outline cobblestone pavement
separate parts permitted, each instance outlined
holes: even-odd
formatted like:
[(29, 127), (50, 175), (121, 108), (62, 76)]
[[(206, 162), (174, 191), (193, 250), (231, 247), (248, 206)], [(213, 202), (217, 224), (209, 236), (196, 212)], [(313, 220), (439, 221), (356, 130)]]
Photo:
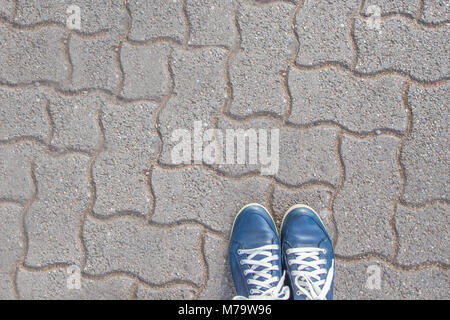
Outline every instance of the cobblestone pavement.
[[(317, 209), (333, 237), (337, 261), (335, 298), (450, 299), (449, 194), (449, 148), (450, 2), (446, 0), (247, 1), (241, 0), (96, 0), (0, 0), (0, 299), (76, 298), (151, 299), (193, 298), (230, 299), (234, 294), (227, 258), (227, 242), (234, 215), (245, 203), (260, 202), (268, 207), (279, 222), (288, 206), (301, 201)], [(261, 175), (261, 167), (246, 165), (172, 164), (172, 130), (191, 127), (200, 120), (206, 128), (279, 128), (279, 169), (274, 176)], [(75, 3), (80, 9), (81, 25), (77, 30), (76, 10), (67, 9)]]

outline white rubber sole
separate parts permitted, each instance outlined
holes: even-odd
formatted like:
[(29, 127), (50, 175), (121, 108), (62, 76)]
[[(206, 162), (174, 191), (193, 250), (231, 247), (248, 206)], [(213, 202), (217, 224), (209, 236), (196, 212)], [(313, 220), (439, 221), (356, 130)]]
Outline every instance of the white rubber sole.
[[(235, 222), (238, 217), (247, 207), (254, 206), (258, 206), (263, 208), (269, 215), (272, 220), (272, 221), (276, 227), (276, 224), (274, 219), (272, 215), (268, 209), (262, 205), (257, 203), (250, 203), (241, 208), (234, 218), (233, 224), (229, 238), (231, 239), (231, 236), (233, 233)], [(278, 235), (278, 228), (277, 228), (276, 229)]]
[(315, 213), (317, 217), (318, 217), (320, 222), (321, 222), (324, 227), (325, 225), (322, 220), (318, 213), (312, 208), (306, 205), (302, 204), (297, 204), (292, 206), (285, 212), (285, 213), (283, 217), (281, 225), (281, 229), (283, 228), (285, 220), (288, 214), (293, 210), (299, 208), (305, 208), (310, 210)]

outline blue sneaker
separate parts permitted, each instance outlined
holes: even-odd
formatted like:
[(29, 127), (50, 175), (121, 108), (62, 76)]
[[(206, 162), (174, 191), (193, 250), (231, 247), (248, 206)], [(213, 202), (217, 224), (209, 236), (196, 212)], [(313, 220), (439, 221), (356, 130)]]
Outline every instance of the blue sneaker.
[(332, 242), (318, 214), (311, 208), (305, 205), (293, 205), (286, 213), (283, 219), (281, 231), (282, 247), (282, 257), (285, 268), (293, 295), (294, 300), (303, 300), (310, 299), (319, 300), (333, 300), (334, 274), (334, 265), (335, 261)]
[(289, 299), (289, 287), (284, 286), (285, 275), (281, 271), (281, 248), (278, 233), (274, 222), (268, 211), (262, 205), (256, 204), (250, 204), (243, 207), (236, 216), (231, 233), (229, 248), (229, 259), (237, 295), (234, 299)]

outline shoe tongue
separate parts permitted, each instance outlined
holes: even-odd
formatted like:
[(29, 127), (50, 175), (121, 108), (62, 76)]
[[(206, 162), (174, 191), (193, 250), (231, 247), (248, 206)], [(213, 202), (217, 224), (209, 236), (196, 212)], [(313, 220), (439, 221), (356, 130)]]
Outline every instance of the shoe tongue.
[[(257, 260), (255, 261), (261, 260), (268, 257), (265, 255), (257, 255), (251, 260)], [(279, 278), (279, 271), (275, 270), (271, 270), (270, 272), (266, 272), (272, 276), (278, 276)], [(262, 266), (258, 266), (254, 268), (254, 270), (259, 271), (266, 269), (266, 267)], [(257, 280), (264, 281), (266, 280), (266, 278), (260, 277), (256, 277), (256, 275), (251, 275), (251, 278), (254, 278), (254, 276)], [(259, 286), (257, 286), (253, 285), (254, 288), (259, 288)], [(275, 262), (276, 261), (271, 261), (272, 266)], [(272, 254), (277, 254), (273, 251), (272, 249)], [(262, 290), (266, 290), (266, 288), (262, 288)]]
[[(313, 267), (309, 267), (309, 266), (301, 270), (304, 271), (311, 272), (315, 270)], [(315, 259), (309, 258), (307, 259), (304, 260), (306, 261), (312, 261)]]
[[(303, 269), (301, 270), (303, 271), (312, 272), (316, 270), (315, 268), (309, 266)], [(312, 261), (315, 261), (315, 259), (311, 258), (307, 258), (303, 260), (308, 262)], [(325, 278), (324, 274), (320, 274), (322, 275), (319, 275), (321, 279), (323, 279)], [(312, 282), (316, 282), (317, 281), (316, 279), (311, 277), (312, 278), (310, 278)], [(319, 259), (322, 259), (323, 257), (321, 253), (319, 253)], [(319, 266), (319, 268), (322, 267), (324, 266)]]

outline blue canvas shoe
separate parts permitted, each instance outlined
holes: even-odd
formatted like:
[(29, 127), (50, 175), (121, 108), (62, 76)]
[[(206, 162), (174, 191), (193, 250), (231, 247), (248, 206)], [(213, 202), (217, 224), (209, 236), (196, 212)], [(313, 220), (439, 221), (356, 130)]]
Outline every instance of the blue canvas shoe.
[(334, 276), (334, 255), (332, 242), (319, 216), (315, 213), (313, 209), (305, 205), (294, 205), (286, 213), (282, 223), (281, 233), (282, 245), (282, 257), (294, 300), (301, 300), (310, 299), (319, 300), (329, 300), (333, 299)]
[(281, 248), (278, 233), (274, 221), (268, 212), (262, 205), (256, 204), (249, 204), (242, 208), (236, 217), (233, 226), (229, 246), (229, 259), (237, 295), (234, 299), (289, 299), (289, 287), (283, 285), (285, 277), (281, 270)]

